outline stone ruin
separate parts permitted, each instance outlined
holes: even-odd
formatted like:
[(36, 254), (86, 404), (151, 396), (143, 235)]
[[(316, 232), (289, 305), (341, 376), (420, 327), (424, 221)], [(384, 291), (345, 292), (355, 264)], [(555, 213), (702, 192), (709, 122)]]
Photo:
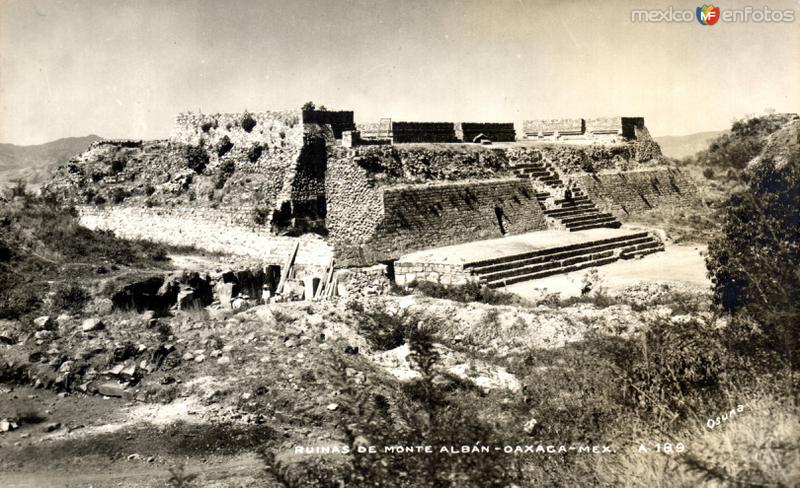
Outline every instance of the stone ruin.
[[(372, 125), (354, 124), (353, 111), (288, 111), (179, 115), (171, 138), (161, 141), (100, 141), (62, 168), (47, 190), (75, 203), (83, 222), (90, 227), (111, 229), (121, 236), (150, 239), (252, 257), (270, 265), (281, 265), (297, 244), (296, 263), (299, 273), (320, 273), (334, 258), (338, 269), (391, 263), (419, 250), (547, 230), (582, 231), (597, 228), (617, 228), (625, 218), (657, 207), (687, 205), (693, 200), (694, 187), (682, 173), (662, 165), (657, 144), (650, 139), (642, 118), (578, 119), (524, 122), (525, 138), (585, 138), (592, 144), (533, 144), (517, 140), (512, 123), (456, 123), (394, 122), (388, 119)], [(455, 283), (464, 280), (463, 269), (444, 281)], [(494, 146), (473, 143), (487, 140), (506, 143)], [(199, 153), (202, 164), (192, 163)], [(417, 279), (430, 279), (424, 272)]]
[(589, 119), (572, 119), (524, 120), (523, 129), (526, 140), (558, 141), (620, 143), (642, 139), (649, 139), (649, 135), (646, 131), (643, 117), (605, 117)]

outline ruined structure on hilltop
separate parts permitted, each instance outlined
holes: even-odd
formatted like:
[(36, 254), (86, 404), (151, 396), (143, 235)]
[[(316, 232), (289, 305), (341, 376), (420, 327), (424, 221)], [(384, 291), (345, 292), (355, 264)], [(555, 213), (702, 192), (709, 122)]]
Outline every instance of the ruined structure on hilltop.
[(649, 135), (644, 124), (644, 118), (640, 117), (603, 117), (605, 118), (578, 119), (525, 120), (523, 126), (526, 140), (576, 141), (599, 142), (623, 142), (636, 140), (649, 139)]
[[(123, 236), (145, 238), (250, 256), (279, 265), (290, 251), (297, 236), (302, 236), (298, 264), (322, 266), (334, 255), (341, 266), (360, 266), (391, 261), (416, 250), (548, 229), (578, 230), (619, 226), (621, 218), (662, 205), (684, 205), (692, 199), (692, 186), (682, 174), (660, 165), (660, 150), (648, 135), (642, 118), (576, 119), (524, 123), (526, 137), (559, 139), (550, 144), (517, 141), (512, 123), (463, 123), (393, 122), (387, 118), (376, 124), (354, 124), (353, 112), (291, 110), (270, 112), (178, 115), (173, 135), (165, 141), (101, 141), (63, 167), (46, 190), (76, 204), (84, 224), (111, 229)], [(568, 144), (570, 137), (587, 139), (591, 144)], [(489, 141), (505, 143), (497, 145), (472, 144)]]

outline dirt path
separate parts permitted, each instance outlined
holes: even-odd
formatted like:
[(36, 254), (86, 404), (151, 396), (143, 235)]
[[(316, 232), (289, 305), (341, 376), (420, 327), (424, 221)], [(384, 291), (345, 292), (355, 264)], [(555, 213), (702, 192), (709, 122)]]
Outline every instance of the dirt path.
[[(68, 488), (90, 486), (94, 488), (109, 487), (165, 487), (170, 476), (169, 465), (156, 465), (140, 461), (119, 461), (114, 463), (91, 466), (82, 466), (74, 470), (54, 469), (48, 468), (9, 473), (0, 473), (0, 486), (7, 488)], [(246, 454), (237, 456), (221, 457), (207, 460), (196, 458), (186, 459), (184, 473), (197, 475), (198, 484), (207, 487), (251, 486), (255, 484), (266, 487), (279, 485), (266, 479), (261, 461), (254, 454)]]

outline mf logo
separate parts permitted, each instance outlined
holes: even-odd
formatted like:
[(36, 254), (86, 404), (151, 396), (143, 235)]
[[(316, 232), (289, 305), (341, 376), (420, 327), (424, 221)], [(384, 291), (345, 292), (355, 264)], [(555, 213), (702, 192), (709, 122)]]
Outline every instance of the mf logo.
[(697, 7), (696, 12), (697, 21), (703, 25), (713, 25), (719, 20), (720, 14), (720, 10), (718, 7), (714, 7), (713, 4), (709, 5), (704, 5), (701, 7)]

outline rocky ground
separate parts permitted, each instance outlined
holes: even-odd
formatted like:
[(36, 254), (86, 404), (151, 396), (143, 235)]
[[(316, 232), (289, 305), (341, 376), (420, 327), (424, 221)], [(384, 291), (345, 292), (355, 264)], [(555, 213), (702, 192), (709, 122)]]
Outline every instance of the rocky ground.
[[(366, 320), (389, 322), (410, 321), (432, 325), (438, 357), (434, 369), (444, 382), (463, 380), (475, 386), (482, 403), (495, 405), (525, 396), (518, 361), (533, 349), (555, 348), (580, 338), (590, 328), (627, 335), (654, 315), (681, 320), (680, 312), (667, 306), (642, 307), (672, 285), (653, 284), (618, 292), (616, 304), (586, 302), (562, 303), (557, 300), (523, 307), (454, 302), (415, 295), (385, 295), (327, 302), (276, 303), (239, 310), (173, 310), (161, 317), (145, 313), (112, 311), (93, 317), (61, 315), (34, 319), (32, 335), (18, 336), (9, 322), (4, 323), (1, 370), (3, 381), (0, 399), (0, 485), (5, 486), (162, 486), (180, 465), (203, 486), (250, 486), (257, 481), (269, 486), (303, 471), (304, 458), (291, 452), (294, 445), (347, 445), (353, 434), (362, 389), (382, 390), (391, 399), (403, 385), (421, 375), (407, 344), (378, 347), (362, 325)], [(269, 464), (256, 454), (264, 449), (274, 454)], [(520, 432), (527, 419), (519, 418)]]

